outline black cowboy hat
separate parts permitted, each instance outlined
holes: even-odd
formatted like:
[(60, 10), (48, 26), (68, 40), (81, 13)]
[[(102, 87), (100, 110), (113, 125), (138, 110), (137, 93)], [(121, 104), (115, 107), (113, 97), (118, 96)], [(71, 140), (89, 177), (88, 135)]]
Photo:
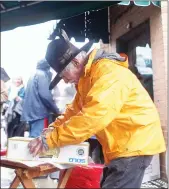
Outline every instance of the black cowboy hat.
[(62, 78), (59, 76), (60, 74), (69, 63), (82, 51), (88, 52), (90, 49), (93, 43), (93, 39), (92, 41), (90, 41), (81, 48), (79, 49), (76, 47), (71, 43), (70, 42), (68, 37), (65, 31), (63, 30), (60, 31), (59, 39), (55, 39), (49, 43), (48, 47), (47, 48), (46, 56), (45, 57), (49, 64), (57, 73), (56, 77), (54, 78), (50, 84), (49, 89), (52, 90), (59, 82)]

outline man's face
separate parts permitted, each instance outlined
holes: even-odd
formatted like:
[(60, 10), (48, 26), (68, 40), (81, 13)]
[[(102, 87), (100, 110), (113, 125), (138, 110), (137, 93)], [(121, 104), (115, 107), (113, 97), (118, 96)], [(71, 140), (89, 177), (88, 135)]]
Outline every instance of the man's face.
[(65, 83), (72, 83), (77, 84), (80, 78), (81, 74), (82, 66), (79, 64), (77, 58), (75, 61), (75, 59), (70, 63), (72, 64), (70, 69), (66, 69), (62, 71), (61, 76)]

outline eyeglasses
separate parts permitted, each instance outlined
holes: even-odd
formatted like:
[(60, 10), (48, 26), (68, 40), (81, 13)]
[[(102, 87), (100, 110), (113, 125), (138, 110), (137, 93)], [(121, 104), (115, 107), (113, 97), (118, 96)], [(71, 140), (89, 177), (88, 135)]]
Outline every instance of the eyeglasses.
[(79, 65), (79, 62), (75, 57), (72, 61), (77, 65), (78, 63)]
[[(71, 63), (75, 63), (77, 66), (79, 63), (78, 59), (75, 58), (73, 59), (72, 60), (69, 64)], [(66, 67), (65, 67), (59, 75), (61, 78), (63, 75), (63, 73)]]

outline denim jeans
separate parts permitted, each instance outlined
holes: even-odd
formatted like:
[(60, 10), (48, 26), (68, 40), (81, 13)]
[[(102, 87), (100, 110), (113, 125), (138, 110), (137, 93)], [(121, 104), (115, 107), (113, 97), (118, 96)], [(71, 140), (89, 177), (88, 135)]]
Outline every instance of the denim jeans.
[(29, 137), (35, 138), (41, 135), (41, 133), (44, 128), (49, 126), (54, 120), (52, 119), (52, 115), (51, 113), (48, 117), (32, 121), (29, 121), (30, 128), (29, 133), (30, 131)]
[(101, 188), (140, 188), (141, 186), (145, 170), (150, 164), (153, 157), (154, 156), (140, 156), (136, 157), (130, 157), (118, 158), (114, 160), (113, 160), (103, 169), (103, 173), (100, 185), (101, 185)]
[(44, 128), (44, 117), (43, 119), (35, 120), (36, 121), (31, 121), (29, 122), (30, 128), (30, 137), (35, 138), (41, 135), (41, 133)]

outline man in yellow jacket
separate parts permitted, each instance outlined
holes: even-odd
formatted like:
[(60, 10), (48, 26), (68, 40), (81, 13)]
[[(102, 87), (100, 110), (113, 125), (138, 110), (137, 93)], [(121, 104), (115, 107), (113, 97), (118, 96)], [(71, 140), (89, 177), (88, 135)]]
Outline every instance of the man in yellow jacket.
[(84, 51), (88, 51), (92, 43), (90, 42), (79, 50), (70, 43), (65, 33), (62, 31), (60, 38), (53, 41), (49, 44), (47, 49), (46, 58), (51, 67), (57, 72), (57, 76), (52, 82), (50, 86), (51, 90), (62, 78), (66, 82), (76, 83), (77, 94), (72, 104), (68, 106), (65, 114), (57, 118), (55, 122), (50, 125), (53, 129), (49, 129), (45, 136), (44, 135), (32, 141), (29, 145), (30, 152), (36, 155), (41, 152), (50, 148), (59, 147), (72, 144), (78, 144), (95, 135), (102, 146), (105, 162), (105, 167), (103, 171), (103, 176), (101, 180), (101, 188), (140, 188), (145, 170), (151, 162), (153, 155), (163, 152), (166, 150), (159, 117), (157, 110), (150, 97), (137, 78), (128, 68), (128, 61), (127, 56), (115, 53), (107, 54), (102, 50), (95, 49), (87, 55)]

